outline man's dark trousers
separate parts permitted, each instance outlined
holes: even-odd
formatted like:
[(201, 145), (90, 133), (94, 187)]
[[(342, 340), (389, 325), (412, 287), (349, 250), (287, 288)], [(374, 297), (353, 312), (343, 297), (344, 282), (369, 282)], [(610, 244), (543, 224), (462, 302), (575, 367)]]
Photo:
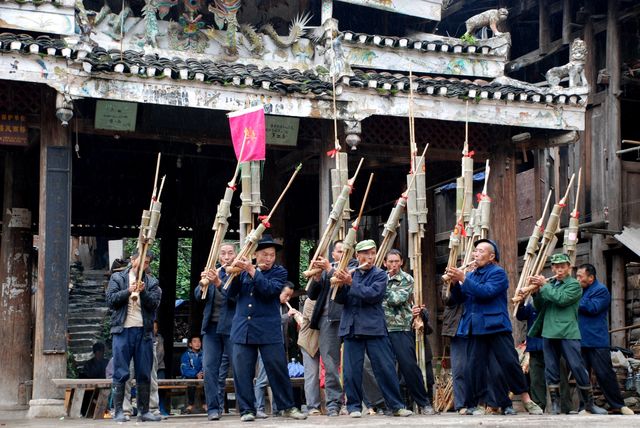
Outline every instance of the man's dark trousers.
[(362, 383), (365, 350), (370, 359), (374, 374), (379, 387), (385, 399), (387, 408), (395, 411), (405, 407), (400, 393), (398, 377), (396, 371), (390, 342), (387, 336), (355, 336), (344, 338), (344, 367), (345, 393), (347, 397), (347, 408), (349, 412), (362, 411)]
[(592, 370), (595, 373), (597, 381), (607, 401), (613, 409), (619, 409), (625, 406), (612, 364), (609, 348), (594, 348), (582, 347), (581, 351), (588, 373)]
[(560, 384), (560, 355), (564, 356), (565, 360), (575, 379), (578, 386), (583, 388), (591, 386), (587, 371), (583, 363), (581, 352), (580, 340), (576, 339), (553, 339), (543, 338), (543, 345), (545, 368), (545, 378), (548, 386)]
[(520, 365), (516, 351), (513, 345), (513, 339), (510, 331), (492, 334), (480, 335), (471, 335), (469, 339), (465, 377), (468, 395), (466, 401), (466, 407), (476, 407), (480, 401), (485, 398), (486, 385), (484, 381), (489, 368), (491, 353), (495, 358), (502, 374), (508, 383), (509, 390), (515, 394), (520, 394), (528, 391), (528, 386)]
[(113, 365), (114, 368), (113, 383), (122, 384), (126, 383), (130, 375), (130, 363), (132, 357), (134, 361), (134, 369), (137, 384), (150, 384), (150, 374), (153, 363), (153, 341), (151, 335), (145, 336), (143, 327), (124, 328), (121, 333), (112, 334), (112, 341)]
[(255, 369), (259, 350), (268, 377), (277, 409), (286, 410), (294, 407), (293, 394), (290, 379), (288, 375), (285, 350), (282, 343), (266, 344), (241, 344), (235, 343), (232, 350), (233, 356), (232, 362), (234, 374), (234, 378), (240, 413), (243, 415), (247, 413), (256, 413), (254, 387), (253, 381), (255, 376)]
[(394, 331), (389, 333), (389, 337), (398, 365), (399, 370), (403, 377), (407, 388), (412, 397), (419, 407), (423, 407), (430, 403), (425, 386), (423, 374), (418, 366), (416, 357), (415, 344), (415, 334), (411, 331)]
[(203, 359), (205, 395), (207, 403), (207, 409), (210, 414), (216, 412), (223, 413), (224, 402), (220, 402), (221, 393), (220, 389), (219, 376), (223, 352), (230, 352), (231, 343), (228, 335), (220, 334), (216, 332), (218, 324), (211, 322), (207, 325), (203, 339)]
[(450, 338), (450, 352), (451, 356), (450, 360), (453, 379), (454, 409), (457, 411), (465, 407), (467, 392), (467, 385), (465, 381), (465, 376), (467, 357), (468, 343), (468, 339), (464, 337), (455, 336)]

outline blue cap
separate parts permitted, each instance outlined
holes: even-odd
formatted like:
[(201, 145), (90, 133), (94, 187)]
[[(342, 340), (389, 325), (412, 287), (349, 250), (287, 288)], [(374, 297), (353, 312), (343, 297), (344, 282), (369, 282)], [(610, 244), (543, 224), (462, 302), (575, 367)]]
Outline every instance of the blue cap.
[(481, 239), (474, 242), (474, 247), (477, 247), (478, 244), (483, 243), (488, 243), (493, 247), (495, 256), (495, 261), (499, 263), (500, 257), (498, 247), (496, 243), (492, 240), (488, 239)]

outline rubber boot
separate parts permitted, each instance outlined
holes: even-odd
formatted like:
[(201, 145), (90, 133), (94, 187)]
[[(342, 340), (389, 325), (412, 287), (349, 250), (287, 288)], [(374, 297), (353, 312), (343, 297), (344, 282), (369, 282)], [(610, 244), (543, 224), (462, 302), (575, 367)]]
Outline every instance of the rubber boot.
[(155, 415), (149, 411), (150, 388), (150, 384), (137, 384), (138, 416), (138, 421), (143, 422), (148, 421), (157, 422), (162, 420), (162, 417), (158, 415)]
[(548, 389), (551, 401), (550, 414), (554, 415), (558, 415), (561, 413), (560, 394), (559, 385), (549, 385)]
[(114, 383), (112, 390), (113, 392), (113, 396), (114, 412), (113, 421), (118, 422), (127, 422), (128, 420), (123, 411), (123, 404), (125, 392), (125, 384)]
[(606, 410), (598, 406), (594, 402), (592, 387), (578, 387), (580, 394), (581, 398), (584, 404), (586, 411), (592, 414), (607, 415), (608, 413)]

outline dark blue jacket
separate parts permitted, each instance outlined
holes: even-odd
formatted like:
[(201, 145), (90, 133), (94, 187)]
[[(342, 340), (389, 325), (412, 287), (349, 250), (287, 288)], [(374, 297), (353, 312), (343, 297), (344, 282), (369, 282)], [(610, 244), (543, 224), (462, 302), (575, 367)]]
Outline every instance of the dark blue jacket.
[(279, 296), (287, 277), (287, 270), (279, 265), (275, 265), (267, 271), (256, 271), (254, 278), (250, 277), (246, 272), (242, 272), (239, 281), (232, 282), (228, 290), (228, 297), (236, 298), (237, 304), (231, 330), (231, 342), (242, 344), (266, 344), (283, 343), (281, 324), (281, 314)]
[[(527, 321), (527, 331), (529, 331), (533, 325), (538, 315), (538, 313), (533, 305), (534, 304), (527, 304), (525, 305), (520, 305), (516, 313), (516, 318), (521, 321)], [(543, 350), (542, 338), (538, 337), (527, 336), (526, 341), (526, 352), (534, 352)]]
[(457, 336), (480, 335), (492, 334), (502, 332), (511, 332), (512, 328), (507, 309), (508, 278), (503, 268), (493, 263), (477, 269), (467, 274), (464, 282), (460, 285), (456, 284), (451, 289), (451, 295), (455, 302), (464, 304), (464, 311), (458, 327)]
[[(129, 286), (129, 273), (131, 269), (130, 266), (123, 271), (112, 274), (106, 292), (106, 301), (108, 306), (111, 311), (111, 334), (120, 334), (124, 329), (124, 323), (127, 315), (129, 298), (131, 294), (128, 290)], [(159, 286), (158, 280), (151, 275), (145, 274), (143, 280), (145, 287), (143, 291), (139, 294), (145, 336), (150, 338), (153, 334), (153, 322), (155, 318), (157, 309), (160, 303), (162, 291)]]
[(385, 295), (388, 279), (387, 273), (379, 268), (374, 267), (367, 271), (357, 270), (352, 275), (353, 280), (351, 286), (341, 286), (336, 295), (335, 301), (344, 305), (343, 311), (339, 328), (339, 337), (354, 335), (379, 336), (387, 336), (387, 331), (384, 312), (381, 304)]
[(203, 371), (203, 351), (195, 352), (189, 348), (182, 356), (181, 359), (181, 364), (180, 369), (182, 377), (186, 379), (193, 379), (197, 378), (197, 374)]
[(582, 347), (598, 348), (609, 348), (610, 344), (610, 338), (608, 328), (608, 313), (611, 301), (611, 296), (606, 286), (597, 280), (587, 288), (583, 290), (583, 294), (579, 303), (578, 314), (578, 319), (581, 336), (581, 343)]
[[(220, 309), (219, 317), (216, 329), (216, 333), (224, 335), (230, 335), (233, 318), (235, 314), (236, 303), (236, 299), (228, 297), (228, 290), (224, 290), (223, 287), (227, 277), (225, 269), (219, 269), (218, 274), (222, 283), (219, 289), (212, 284), (208, 287), (208, 290), (203, 315), (201, 330), (202, 335), (206, 334), (206, 328), (211, 321), (211, 317), (214, 309), (215, 293), (220, 293), (222, 296), (222, 305)], [(199, 284), (195, 290), (195, 297), (200, 302), (202, 294), (202, 290)]]

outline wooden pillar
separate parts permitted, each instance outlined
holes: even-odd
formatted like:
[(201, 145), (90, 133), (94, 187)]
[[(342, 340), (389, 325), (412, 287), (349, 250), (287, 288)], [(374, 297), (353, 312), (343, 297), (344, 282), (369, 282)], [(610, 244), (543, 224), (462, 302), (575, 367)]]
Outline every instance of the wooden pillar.
[[(608, 183), (606, 195), (606, 206), (608, 207), (610, 228), (614, 230), (622, 230), (621, 162), (615, 152), (620, 148), (621, 140), (620, 115), (620, 103), (619, 99), (620, 91), (621, 71), (619, 26), (618, 22), (619, 6), (619, 0), (608, 0), (606, 48), (606, 67), (610, 75), (610, 79), (606, 95), (606, 114), (607, 118), (606, 137), (604, 141), (606, 157), (605, 172), (605, 183)], [(625, 272), (623, 255), (618, 252), (614, 252), (611, 259), (611, 279), (610, 286), (612, 298), (611, 309), (611, 328), (623, 327), (625, 323)], [(625, 346), (625, 332), (612, 333), (612, 346)]]
[(56, 109), (56, 91), (43, 89), (41, 120), (39, 216), (38, 281), (35, 301), (36, 313), (35, 337), (33, 354), (34, 362), (34, 375), (32, 399), (30, 402), (29, 417), (57, 417), (64, 416), (64, 391), (58, 388), (50, 380), (54, 378), (65, 378), (67, 366), (67, 327), (71, 206), (71, 150), (70, 127), (62, 127), (55, 115)]
[[(442, 355), (442, 338), (440, 334), (441, 330), (438, 325), (438, 301), (440, 297), (437, 287), (438, 283), (437, 279), (436, 264), (435, 229), (434, 216), (431, 216), (431, 220), (426, 224), (425, 235), (423, 242), (422, 273), (423, 271), (423, 291), (422, 295), (426, 306), (429, 312), (431, 325), (434, 329), (433, 333), (427, 336), (431, 346), (434, 358), (438, 356)], [(430, 213), (434, 213), (434, 191), (427, 191), (427, 206)], [(402, 235), (407, 236), (406, 232)]]
[[(488, 192), (492, 199), (490, 231), (490, 238), (496, 242), (500, 251), (500, 265), (506, 270), (509, 280), (509, 288), (508, 297), (512, 297), (517, 286), (518, 274), (517, 266), (518, 258), (517, 235), (517, 215), (516, 170), (514, 150), (509, 141), (505, 139), (504, 143), (496, 147), (493, 151), (490, 159), (491, 173)], [(513, 337), (518, 344), (524, 338), (520, 337)], [(511, 324), (516, 326), (514, 317)], [(518, 329), (514, 329), (514, 336), (520, 336), (515, 334)]]
[(17, 391), (21, 390), (20, 385), (32, 379), (31, 340), (31, 249), (33, 237), (31, 231), (31, 213), (27, 208), (27, 185), (26, 162), (24, 152), (5, 152), (4, 167), (4, 190), (2, 236), (0, 252), (0, 281), (1, 285), (0, 304), (0, 344), (0, 365), (2, 369), (2, 381), (0, 385), (0, 410), (26, 410), (25, 403), (21, 403)]
[(549, 9), (549, 0), (539, 0), (539, 52), (541, 56), (546, 54), (548, 52), (550, 41), (550, 34)]
[(323, 232), (328, 218), (331, 211), (332, 200), (331, 181), (331, 169), (335, 167), (335, 160), (326, 155), (327, 147), (331, 147), (335, 144), (332, 130), (328, 125), (329, 121), (320, 121), (318, 126), (323, 125), (322, 140), (318, 151), (319, 155), (319, 185), (318, 189), (319, 205), (319, 225), (318, 238)]

